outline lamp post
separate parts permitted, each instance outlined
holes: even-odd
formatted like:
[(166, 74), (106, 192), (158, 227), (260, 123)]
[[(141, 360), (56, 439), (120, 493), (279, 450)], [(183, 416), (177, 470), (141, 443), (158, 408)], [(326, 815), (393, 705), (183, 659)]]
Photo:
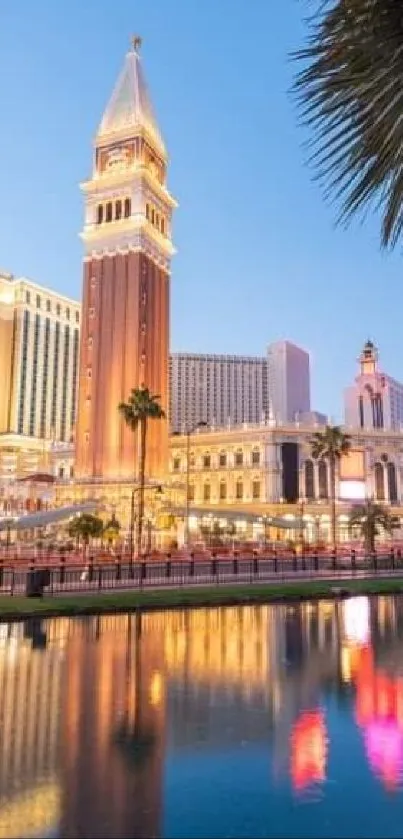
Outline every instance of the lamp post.
[(304, 547), (304, 523), (303, 516), (304, 518), (305, 501), (303, 497), (300, 497), (299, 502), (299, 540), (301, 553), (303, 553)]
[[(185, 536), (184, 541), (187, 548), (189, 545), (189, 528), (190, 506), (190, 447), (191, 437), (199, 428), (207, 427), (208, 423), (204, 421), (199, 421), (185, 431), (186, 439), (186, 492), (185, 515)], [(174, 436), (181, 436), (179, 432), (174, 432)]]
[[(129, 557), (130, 572), (132, 573), (133, 568), (134, 550), (134, 533), (135, 511), (135, 493), (139, 491), (140, 487), (132, 487), (131, 500), (130, 529), (129, 533), (130, 533), (129, 547), (130, 553)], [(144, 487), (145, 490), (153, 491), (160, 496), (163, 492), (163, 489), (161, 485), (152, 486)], [(141, 551), (141, 545), (138, 546), (139, 554)]]

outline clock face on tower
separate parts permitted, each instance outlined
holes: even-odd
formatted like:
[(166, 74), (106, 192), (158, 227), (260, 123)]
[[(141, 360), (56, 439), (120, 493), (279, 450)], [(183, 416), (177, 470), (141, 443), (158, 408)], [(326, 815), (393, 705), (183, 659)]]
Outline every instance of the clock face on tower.
[(129, 150), (123, 146), (111, 148), (108, 152), (107, 151), (105, 169), (108, 171), (114, 170), (115, 171), (122, 171), (128, 168), (129, 164)]

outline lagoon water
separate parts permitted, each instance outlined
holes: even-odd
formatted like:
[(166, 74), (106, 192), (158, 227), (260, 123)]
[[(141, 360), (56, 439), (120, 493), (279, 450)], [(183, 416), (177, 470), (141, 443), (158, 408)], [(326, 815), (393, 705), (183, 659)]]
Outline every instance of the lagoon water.
[(206, 839), (213, 837), (400, 837), (403, 830), (403, 597), (355, 598), (342, 602), (308, 602), (300, 605), (218, 608), (80, 619), (63, 619), (0, 625), (0, 838), (5, 837), (160, 837), (164, 839)]

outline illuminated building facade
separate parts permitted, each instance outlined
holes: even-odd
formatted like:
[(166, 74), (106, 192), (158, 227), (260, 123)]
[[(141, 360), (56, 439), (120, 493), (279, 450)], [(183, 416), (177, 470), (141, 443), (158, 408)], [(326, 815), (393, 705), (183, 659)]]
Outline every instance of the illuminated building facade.
[[(175, 203), (166, 186), (167, 152), (154, 115), (144, 78), (139, 55), (140, 39), (135, 38), (101, 122), (95, 139), (92, 178), (82, 185), (85, 201), (85, 217), (82, 238), (85, 247), (78, 412), (76, 439), (76, 473), (78, 480), (133, 480), (137, 455), (137, 440), (118, 414), (118, 404), (127, 399), (132, 388), (147, 386), (151, 392), (160, 396), (162, 407), (168, 411), (169, 304), (170, 262), (173, 251), (171, 239), (171, 216)], [(166, 473), (168, 456), (168, 431), (166, 422), (150, 423), (147, 447), (147, 473), (149, 477), (161, 476)]]

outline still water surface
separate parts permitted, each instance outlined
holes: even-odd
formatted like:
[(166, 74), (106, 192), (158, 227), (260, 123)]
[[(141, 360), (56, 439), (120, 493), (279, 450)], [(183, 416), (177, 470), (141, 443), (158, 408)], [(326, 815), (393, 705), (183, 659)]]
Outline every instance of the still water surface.
[(278, 606), (206, 609), (126, 616), (27, 622), (0, 626), (0, 837), (160, 837), (164, 839), (207, 839), (211, 837), (401, 837), (403, 833), (403, 598), (357, 598), (340, 603), (308, 603), (292, 607)]

